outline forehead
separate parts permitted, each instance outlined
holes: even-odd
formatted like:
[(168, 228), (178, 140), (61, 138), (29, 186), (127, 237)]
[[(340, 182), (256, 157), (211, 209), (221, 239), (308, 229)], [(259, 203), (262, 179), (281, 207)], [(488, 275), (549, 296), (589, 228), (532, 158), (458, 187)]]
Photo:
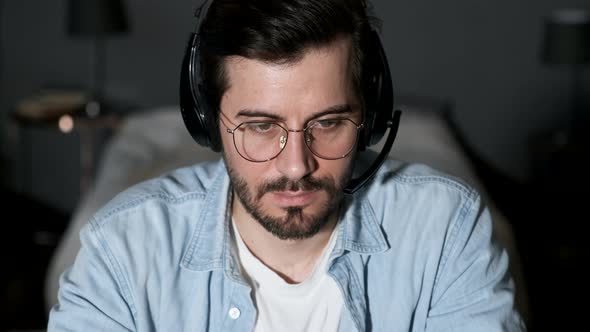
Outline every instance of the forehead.
[(307, 49), (300, 58), (295, 61), (287, 63), (273, 63), (236, 56), (228, 57), (225, 63), (225, 71), (227, 76), (228, 88), (221, 99), (221, 109), (227, 115), (233, 117), (243, 109), (262, 110), (286, 118), (307, 116), (311, 113), (320, 111), (339, 105), (348, 105), (354, 109), (357, 104), (353, 88), (350, 66), (351, 43), (349, 38), (341, 38), (323, 47)]

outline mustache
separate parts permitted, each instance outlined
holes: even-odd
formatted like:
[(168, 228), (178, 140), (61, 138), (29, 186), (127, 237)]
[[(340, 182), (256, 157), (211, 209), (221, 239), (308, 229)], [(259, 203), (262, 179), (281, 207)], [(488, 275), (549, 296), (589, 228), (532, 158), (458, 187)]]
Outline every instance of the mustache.
[(333, 179), (326, 177), (322, 178), (306, 177), (296, 181), (292, 181), (286, 177), (282, 177), (277, 179), (266, 182), (259, 186), (257, 194), (257, 198), (259, 199), (267, 193), (277, 191), (312, 191), (325, 190), (331, 194), (336, 192), (336, 187)]

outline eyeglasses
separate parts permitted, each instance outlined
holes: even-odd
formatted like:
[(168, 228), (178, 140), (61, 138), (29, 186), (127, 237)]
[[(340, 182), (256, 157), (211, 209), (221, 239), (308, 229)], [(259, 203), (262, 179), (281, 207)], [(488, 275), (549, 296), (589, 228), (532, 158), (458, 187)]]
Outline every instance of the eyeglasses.
[(299, 130), (287, 129), (277, 122), (267, 121), (260, 121), (244, 122), (232, 129), (226, 127), (228, 133), (233, 135), (234, 146), (241, 157), (252, 162), (265, 162), (275, 158), (285, 149), (290, 133), (303, 132), (305, 144), (314, 155), (322, 159), (333, 160), (344, 158), (353, 150), (358, 140), (359, 131), (365, 124), (357, 124), (349, 118), (331, 118), (329, 119), (315, 120), (308, 123), (304, 129)]

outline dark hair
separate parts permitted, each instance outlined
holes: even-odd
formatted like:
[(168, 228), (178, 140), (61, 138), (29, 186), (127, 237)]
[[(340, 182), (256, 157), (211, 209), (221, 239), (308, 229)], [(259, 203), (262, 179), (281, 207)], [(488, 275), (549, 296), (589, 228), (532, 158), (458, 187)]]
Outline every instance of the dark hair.
[(220, 101), (228, 86), (224, 63), (225, 57), (234, 55), (276, 63), (286, 63), (295, 62), (300, 59), (307, 48), (324, 46), (342, 36), (350, 36), (352, 41), (351, 64), (353, 86), (362, 103), (362, 67), (367, 36), (375, 19), (368, 15), (364, 0), (215, 0), (211, 5), (204, 20), (201, 24), (199, 37), (205, 97), (211, 108), (217, 110), (213, 123), (218, 124)]

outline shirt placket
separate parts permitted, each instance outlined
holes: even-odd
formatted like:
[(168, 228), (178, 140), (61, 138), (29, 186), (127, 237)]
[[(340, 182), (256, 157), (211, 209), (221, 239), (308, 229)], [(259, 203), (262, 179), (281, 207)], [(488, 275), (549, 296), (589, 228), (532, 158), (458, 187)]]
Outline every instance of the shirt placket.
[(360, 279), (347, 256), (345, 255), (335, 259), (329, 270), (329, 274), (337, 283), (341, 291), (345, 308), (342, 311), (339, 327), (339, 331), (366, 331), (366, 313), (367, 307), (365, 299), (363, 284)]

